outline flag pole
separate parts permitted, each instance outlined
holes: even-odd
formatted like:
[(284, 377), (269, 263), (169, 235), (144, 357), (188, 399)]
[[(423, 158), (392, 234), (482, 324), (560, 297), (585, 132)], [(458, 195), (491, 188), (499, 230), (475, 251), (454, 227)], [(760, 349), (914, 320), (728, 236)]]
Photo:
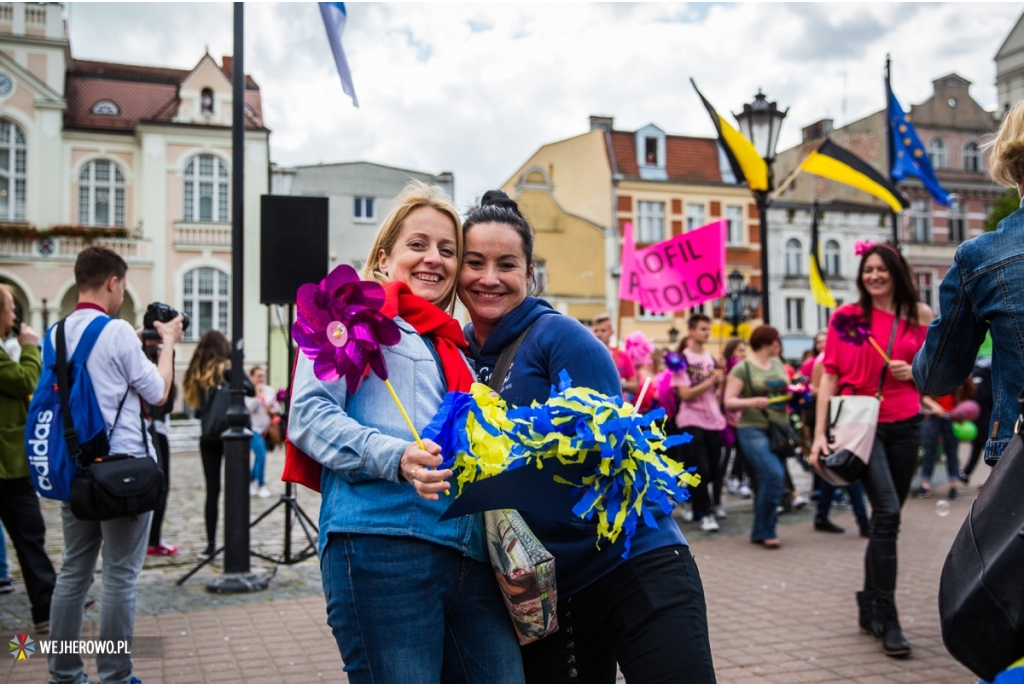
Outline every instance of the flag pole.
[[(891, 61), (890, 56), (887, 52), (885, 64), (885, 92), (886, 96), (885, 119), (885, 127), (887, 158), (887, 169), (890, 182), (896, 187), (896, 181), (893, 176), (893, 169), (895, 161), (895, 155), (892, 125), (892, 113), (891, 104), (892, 100), (891, 77)], [(897, 212), (892, 211), (891, 220), (892, 235), (891, 240), (893, 245), (898, 247), (899, 243), (898, 216)]]

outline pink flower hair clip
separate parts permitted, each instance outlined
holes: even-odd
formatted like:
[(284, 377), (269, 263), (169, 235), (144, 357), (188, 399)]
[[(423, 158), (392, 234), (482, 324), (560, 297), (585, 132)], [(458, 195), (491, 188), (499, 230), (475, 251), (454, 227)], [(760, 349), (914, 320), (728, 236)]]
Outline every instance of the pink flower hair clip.
[(877, 244), (875, 241), (869, 239), (865, 240), (857, 240), (854, 245), (854, 251), (856, 256), (862, 256)]

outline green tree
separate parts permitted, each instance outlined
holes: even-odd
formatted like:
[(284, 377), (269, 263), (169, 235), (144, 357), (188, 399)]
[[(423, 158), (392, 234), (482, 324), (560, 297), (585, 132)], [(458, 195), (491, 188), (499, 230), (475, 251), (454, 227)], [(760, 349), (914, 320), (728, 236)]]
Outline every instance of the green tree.
[(999, 222), (1020, 208), (1020, 198), (1016, 188), (1010, 188), (996, 200), (992, 210), (987, 217), (986, 222), (985, 231), (995, 231)]

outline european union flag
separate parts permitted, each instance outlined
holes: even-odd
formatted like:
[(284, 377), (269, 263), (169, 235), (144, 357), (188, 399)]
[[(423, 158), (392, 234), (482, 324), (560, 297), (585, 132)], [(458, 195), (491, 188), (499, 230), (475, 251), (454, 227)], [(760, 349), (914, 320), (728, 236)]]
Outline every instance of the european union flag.
[(902, 180), (910, 176), (915, 176), (921, 181), (937, 203), (950, 207), (958, 201), (957, 197), (940, 186), (929, 158), (914, 128), (894, 95), (890, 91), (889, 116), (890, 132), (892, 136), (894, 156), (892, 162), (891, 177), (895, 180)]

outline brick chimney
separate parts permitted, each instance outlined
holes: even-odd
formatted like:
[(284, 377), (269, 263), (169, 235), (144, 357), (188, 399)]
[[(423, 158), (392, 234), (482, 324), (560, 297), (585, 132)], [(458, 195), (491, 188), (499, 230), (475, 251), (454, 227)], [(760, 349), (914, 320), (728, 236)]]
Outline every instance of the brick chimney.
[(614, 117), (597, 115), (590, 115), (589, 119), (590, 129), (592, 131), (599, 128), (607, 130), (613, 130)]
[(232, 76), (233, 68), (233, 59), (231, 55), (226, 55), (222, 57), (222, 70), (229, 78)]
[(804, 142), (827, 135), (833, 131), (834, 120), (830, 118), (825, 118), (802, 128), (802, 139)]

